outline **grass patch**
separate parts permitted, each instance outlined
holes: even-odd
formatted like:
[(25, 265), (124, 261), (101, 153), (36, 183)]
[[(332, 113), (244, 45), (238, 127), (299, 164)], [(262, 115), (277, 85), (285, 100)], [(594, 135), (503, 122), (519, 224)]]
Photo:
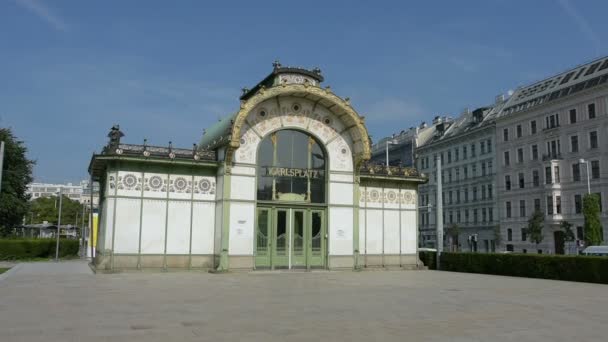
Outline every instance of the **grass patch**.
[(11, 268), (0, 268), (0, 274), (1, 274), (9, 270)]

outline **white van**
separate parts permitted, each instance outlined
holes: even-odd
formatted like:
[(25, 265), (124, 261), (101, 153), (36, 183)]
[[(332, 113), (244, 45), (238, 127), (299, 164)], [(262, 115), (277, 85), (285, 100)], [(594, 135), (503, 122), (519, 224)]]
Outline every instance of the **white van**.
[(589, 246), (583, 250), (583, 254), (589, 256), (608, 256), (608, 245), (602, 245), (600, 246)]

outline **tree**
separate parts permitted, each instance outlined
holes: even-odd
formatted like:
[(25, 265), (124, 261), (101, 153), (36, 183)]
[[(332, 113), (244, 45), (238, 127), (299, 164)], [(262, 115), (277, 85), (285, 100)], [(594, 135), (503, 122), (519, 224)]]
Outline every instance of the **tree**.
[(589, 194), (584, 196), (583, 201), (584, 229), (586, 246), (602, 244), (603, 239), (603, 229), (600, 222), (600, 200), (598, 195), (594, 194)]
[(534, 242), (537, 246), (541, 242), (542, 242), (544, 238), (543, 231), (544, 213), (538, 210), (536, 210), (532, 215), (528, 221), (527, 232), (530, 238), (530, 241)]
[(493, 230), (494, 232), (495, 247), (498, 248), (502, 242), (502, 238), (500, 226), (498, 223), (497, 225), (495, 225)]
[[(26, 223), (42, 223), (45, 221), (56, 224), (58, 220), (59, 202), (59, 197), (49, 197), (47, 198), (38, 198), (32, 201), (29, 212), (26, 216)], [(62, 225), (69, 224), (80, 226), (82, 222), (83, 206), (77, 201), (72, 200), (63, 194), (62, 203), (62, 214), (61, 221)], [(84, 220), (86, 225), (88, 222), (88, 215), (85, 215)]]
[(572, 229), (572, 224), (567, 221), (563, 220), (560, 224), (560, 228), (561, 228), (564, 234), (564, 241), (568, 241), (569, 242), (574, 241), (575, 237), (574, 233)]
[(22, 141), (17, 140), (10, 128), (0, 128), (0, 141), (4, 141), (5, 145), (5, 151), (3, 164), (1, 190), (0, 195), (0, 236), (8, 236), (13, 228), (21, 223), (26, 212), (27, 212), (29, 203), (29, 197), (26, 193), (27, 185), (32, 182), (32, 169), (35, 162), (27, 159), (26, 155), (27, 149)]

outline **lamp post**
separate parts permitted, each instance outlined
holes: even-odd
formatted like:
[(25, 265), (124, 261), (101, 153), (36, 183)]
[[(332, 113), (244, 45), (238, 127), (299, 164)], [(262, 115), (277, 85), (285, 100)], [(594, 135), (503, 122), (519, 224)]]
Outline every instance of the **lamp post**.
[(58, 222), (57, 227), (56, 246), (55, 261), (58, 262), (59, 260), (59, 252), (60, 232), (61, 219), (62, 205), (62, 187), (59, 187), (59, 193), (58, 191), (59, 197), (59, 201)]
[(398, 143), (394, 140), (387, 140), (386, 143), (386, 167), (389, 167), (389, 145), (395, 145)]
[(589, 165), (589, 161), (582, 158), (580, 159), (579, 160), (579, 164), (585, 164), (587, 176), (587, 182), (588, 194), (590, 194), (590, 182)]

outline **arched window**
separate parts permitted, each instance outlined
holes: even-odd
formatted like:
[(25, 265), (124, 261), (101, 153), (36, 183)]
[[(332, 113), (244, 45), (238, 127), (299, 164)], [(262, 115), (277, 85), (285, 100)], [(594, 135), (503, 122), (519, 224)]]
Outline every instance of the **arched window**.
[(507, 241), (512, 241), (512, 229), (508, 228), (510, 229), (507, 229)]
[(306, 133), (295, 130), (280, 130), (265, 137), (260, 144), (257, 163), (258, 169), (257, 200), (262, 201), (283, 201), (313, 203), (325, 203), (325, 180), (326, 160), (325, 153), (318, 140)]

